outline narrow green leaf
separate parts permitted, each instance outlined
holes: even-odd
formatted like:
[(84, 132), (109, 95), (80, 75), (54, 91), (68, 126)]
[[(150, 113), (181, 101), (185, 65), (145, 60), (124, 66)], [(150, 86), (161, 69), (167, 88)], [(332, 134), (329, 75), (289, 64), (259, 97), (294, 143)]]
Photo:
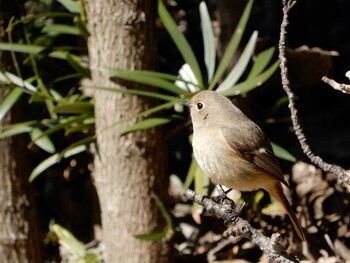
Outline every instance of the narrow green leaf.
[(279, 66), (279, 60), (277, 60), (274, 64), (270, 66), (267, 70), (257, 76), (253, 78), (248, 79), (243, 82), (239, 83), (232, 88), (229, 89), (221, 93), (224, 95), (227, 96), (232, 96), (241, 94), (246, 93), (255, 88), (259, 86), (272, 76), (273, 74)]
[(75, 238), (73, 234), (65, 228), (61, 226), (58, 224), (53, 224), (51, 227), (51, 231), (53, 231), (57, 236), (60, 244), (68, 250), (74, 257), (78, 258), (82, 258), (86, 256), (87, 252), (84, 246), (79, 240)]
[[(29, 178), (29, 182), (31, 182), (39, 175), (53, 165), (57, 163), (61, 160), (60, 155), (60, 153), (57, 153), (44, 160), (35, 167), (31, 173), (30, 177)], [(65, 152), (65, 155), (64, 153), (63, 158), (67, 158), (85, 151), (87, 150), (87, 146), (85, 145), (80, 145)]]
[(252, 77), (254, 77), (261, 73), (264, 70), (271, 60), (275, 51), (275, 47), (271, 47), (259, 53), (255, 59), (253, 66), (247, 78), (248, 79)]
[(114, 68), (102, 68), (101, 71), (103, 71), (107, 73), (107, 74), (111, 74), (111, 76), (115, 76), (118, 77), (120, 73), (127, 72), (132, 72), (136, 73), (141, 76), (144, 76), (152, 78), (158, 78), (174, 82), (177, 80), (181, 80), (178, 76), (171, 74), (154, 71), (144, 70), (125, 70)]
[(187, 41), (185, 37), (179, 30), (176, 24), (167, 10), (162, 0), (158, 0), (158, 12), (159, 16), (172, 39), (182, 55), (186, 63), (189, 64), (195, 75), (200, 87), (203, 88), (203, 83), (202, 76), (198, 62), (193, 52), (191, 47)]
[(234, 54), (235, 53), (243, 35), (248, 19), (250, 15), (253, 2), (253, 0), (249, 0), (248, 4), (246, 6), (238, 24), (237, 27), (234, 32), (226, 49), (217, 69), (213, 78), (213, 80), (210, 85), (209, 88), (211, 90), (213, 89), (223, 75), (230, 63)]
[(12, 89), (3, 100), (0, 105), (0, 121), (3, 119), (6, 114), (12, 107), (17, 101), (23, 93), (23, 89), (16, 87)]
[(167, 235), (167, 231), (165, 230), (161, 230), (163, 231), (157, 231), (145, 234), (134, 235), (135, 238), (138, 239), (143, 240), (154, 241), (159, 240), (163, 238)]
[(49, 137), (44, 135), (42, 130), (38, 128), (34, 128), (30, 133), (31, 140), (39, 147), (45, 151), (49, 153), (54, 153), (55, 151), (55, 147), (50, 138)]
[(59, 114), (85, 114), (89, 113), (93, 114), (94, 110), (94, 104), (91, 102), (78, 102), (66, 103), (64, 102), (55, 106), (54, 111)]
[(102, 69), (102, 71), (106, 72), (110, 77), (114, 77), (126, 80), (156, 87), (166, 90), (173, 93), (177, 95), (181, 95), (186, 94), (186, 92), (178, 87), (172, 82), (168, 82), (170, 81), (157, 77), (154, 73), (153, 76), (148, 72), (136, 71), (132, 71), (116, 69)]
[(83, 87), (86, 88), (90, 88), (98, 90), (102, 90), (106, 91), (119, 93), (126, 94), (141, 96), (145, 97), (149, 97), (154, 99), (158, 99), (166, 101), (172, 101), (178, 98), (176, 97), (171, 96), (160, 94), (160, 93), (145, 91), (135, 89), (131, 89), (112, 87), (98, 87), (90, 86), (88, 87)]
[(292, 162), (296, 162), (296, 158), (289, 152), (285, 149), (278, 145), (273, 143), (271, 143), (274, 152), (277, 157), (282, 159), (285, 160)]
[(0, 133), (0, 139), (2, 139), (20, 134), (25, 133), (32, 131), (32, 130), (34, 126), (39, 124), (39, 122), (37, 121), (29, 121), (27, 122), (23, 122), (10, 125), (3, 127), (2, 127), (3, 129)]
[(251, 58), (254, 51), (258, 35), (257, 31), (254, 31), (240, 57), (236, 64), (222, 83), (221, 83), (217, 89), (218, 92), (222, 92), (227, 90), (233, 87), (237, 82), (244, 72)]
[(166, 208), (163, 203), (159, 198), (153, 191), (151, 194), (152, 197), (155, 201), (157, 206), (160, 210), (164, 219), (165, 219), (166, 225), (168, 228), (172, 228), (173, 226), (172, 220), (170, 214)]
[(89, 69), (82, 66), (81, 63), (81, 58), (78, 57), (69, 53), (66, 54), (67, 61), (74, 69), (84, 77), (87, 78), (91, 78), (91, 73)]
[(0, 50), (8, 51), (25, 53), (32, 54), (38, 54), (44, 50), (45, 48), (45, 47), (37, 45), (24, 44), (12, 43), (7, 43), (4, 42), (0, 43)]
[(199, 166), (197, 162), (196, 163), (197, 165), (195, 170), (194, 185), (194, 191), (199, 194), (204, 195), (208, 194), (208, 187), (210, 182), (209, 178), (202, 170)]
[(33, 86), (30, 82), (23, 80), (22, 78), (15, 75), (9, 72), (5, 71), (4, 72), (0, 71), (0, 82), (11, 83), (15, 84), (17, 86), (25, 89), (31, 92), (37, 92), (37, 88)]
[(57, 0), (58, 2), (62, 4), (62, 6), (64, 6), (69, 12), (78, 14), (80, 13), (80, 9), (78, 3), (78, 1), (68, 0)]
[(208, 82), (209, 84), (212, 80), (214, 73), (215, 68), (216, 52), (215, 39), (212, 27), (211, 21), (207, 7), (204, 1), (202, 1), (199, 6), (199, 8), (201, 19), (201, 27), (203, 36), (204, 52), (204, 59), (206, 66), (208, 77)]
[(80, 29), (74, 26), (62, 24), (48, 24), (43, 27), (41, 31), (49, 35), (57, 35), (61, 34), (76, 35), (81, 35)]
[(91, 146), (95, 145), (96, 139), (96, 135), (94, 135), (83, 139), (76, 141), (75, 142), (71, 144), (59, 153), (58, 159), (58, 163), (63, 157), (64, 159), (65, 154), (69, 151), (76, 148), (81, 146), (85, 146), (87, 145)]
[(194, 180), (195, 175), (195, 171), (196, 171), (198, 165), (197, 164), (195, 159), (193, 155), (192, 156), (192, 157), (189, 169), (187, 173), (187, 175), (184, 184), (184, 189), (182, 190), (186, 190), (189, 189)]
[(122, 135), (126, 135), (126, 134), (141, 130), (142, 130), (155, 127), (161, 125), (163, 125), (172, 121), (172, 119), (168, 118), (148, 118), (133, 125), (129, 127), (122, 132)]

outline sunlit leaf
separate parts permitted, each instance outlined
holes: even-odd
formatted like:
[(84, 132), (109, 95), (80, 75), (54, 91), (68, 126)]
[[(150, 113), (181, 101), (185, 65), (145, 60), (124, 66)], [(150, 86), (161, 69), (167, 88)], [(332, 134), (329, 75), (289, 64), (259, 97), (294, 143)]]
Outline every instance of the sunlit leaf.
[(200, 87), (203, 88), (203, 83), (201, 71), (197, 60), (193, 52), (191, 47), (187, 41), (185, 37), (179, 30), (176, 24), (164, 5), (163, 0), (158, 0), (158, 13), (160, 18), (171, 37), (181, 54), (187, 64), (189, 64), (195, 75)]
[(5, 72), (0, 71), (0, 81), (3, 82), (8, 83), (12, 83), (19, 87), (23, 88), (31, 92), (36, 92), (37, 90), (38, 89), (29, 82), (22, 79), (22, 78), (15, 75), (9, 72), (3, 71)]
[(237, 84), (233, 87), (221, 93), (224, 95), (229, 96), (238, 95), (244, 93), (246, 93), (255, 88), (259, 86), (272, 76), (273, 74), (279, 66), (279, 60), (278, 60), (265, 71), (257, 76), (246, 80)]
[(2, 127), (3, 129), (0, 133), (0, 139), (7, 138), (5, 137), (10, 137), (16, 135), (29, 132), (32, 131), (34, 126), (39, 124), (39, 122), (37, 121), (30, 121), (26, 122), (18, 123)]
[(148, 118), (133, 125), (129, 127), (122, 132), (122, 135), (125, 135), (129, 133), (137, 131), (155, 127), (161, 125), (163, 125), (172, 121), (172, 119), (168, 118)]
[(175, 85), (171, 80), (171, 82), (166, 79), (161, 78), (156, 74), (148, 72), (140, 71), (132, 71), (117, 69), (112, 69), (104, 68), (106, 69), (101, 69), (102, 71), (107, 73), (110, 77), (114, 77), (126, 80), (143, 84), (149, 85), (163, 89), (178, 95), (185, 94), (186, 92), (180, 88)]
[(196, 78), (190, 66), (186, 63), (180, 68), (179, 72), (180, 80), (179, 79), (175, 81), (175, 85), (185, 91), (188, 92), (194, 93), (200, 90), (199, 86), (198, 88), (198, 83)]
[(242, 53), (237, 62), (226, 78), (224, 80), (218, 87), (216, 90), (219, 92), (222, 92), (227, 90), (231, 88), (235, 85), (246, 69), (247, 66), (251, 58), (254, 51), (258, 35), (257, 31), (254, 31), (250, 39)]
[(227, 69), (238, 46), (240, 42), (246, 26), (248, 19), (250, 15), (253, 2), (253, 0), (250, 0), (246, 6), (238, 24), (229, 42), (222, 58), (216, 71), (212, 81), (210, 84), (209, 89), (212, 90), (216, 85)]
[[(59, 162), (61, 159), (60, 153), (57, 153), (39, 163), (33, 170), (30, 175), (29, 180), (31, 182), (39, 175), (50, 167)], [(85, 145), (80, 145), (65, 152), (65, 153), (62, 158), (67, 158), (85, 151), (87, 150), (87, 146)]]
[(41, 31), (49, 35), (67, 34), (72, 35), (81, 35), (81, 33), (79, 29), (77, 27), (69, 25), (61, 24), (48, 24), (44, 26)]
[(278, 145), (273, 143), (271, 143), (274, 152), (277, 157), (291, 162), (296, 162), (296, 158), (290, 153), (285, 149)]
[(38, 128), (34, 128), (30, 133), (31, 140), (39, 147), (45, 151), (49, 153), (54, 153), (55, 151), (55, 147), (50, 138), (49, 137), (44, 135), (42, 130)]
[(78, 3), (78, 1), (68, 0), (56, 0), (60, 3), (66, 8), (69, 12), (78, 14), (80, 13), (80, 9)]
[(166, 101), (172, 101), (178, 99), (178, 98), (172, 96), (166, 95), (164, 95), (160, 93), (153, 92), (140, 90), (135, 89), (131, 89), (112, 87), (103, 87), (90, 86), (84, 88), (92, 88), (92, 89), (108, 91), (113, 92), (125, 94), (135, 95), (145, 97), (149, 97), (154, 99), (158, 99)]
[(12, 107), (17, 101), (23, 93), (23, 89), (16, 87), (9, 92), (3, 100), (0, 105), (0, 121), (3, 119), (6, 114)]
[(261, 73), (264, 70), (271, 60), (273, 56), (275, 49), (275, 47), (271, 47), (259, 53), (255, 59), (252, 69), (251, 69), (247, 78), (248, 79), (252, 77), (254, 77)]
[(50, 230), (54, 232), (57, 235), (59, 243), (64, 247), (73, 255), (77, 258), (81, 258), (85, 256), (87, 253), (83, 243), (76, 239), (72, 233), (65, 228), (61, 226), (58, 224), (54, 224), (50, 226)]
[(206, 65), (208, 77), (208, 83), (210, 83), (212, 79), (214, 74), (215, 66), (216, 54), (215, 39), (212, 27), (211, 21), (207, 7), (204, 1), (202, 1), (199, 6), (199, 8), (201, 19), (201, 27), (203, 36), (204, 52), (204, 60)]
[(45, 47), (37, 45), (24, 44), (14, 43), (9, 43), (1, 42), (0, 45), (0, 50), (9, 51), (26, 53), (31, 54), (38, 54), (44, 50), (45, 48)]

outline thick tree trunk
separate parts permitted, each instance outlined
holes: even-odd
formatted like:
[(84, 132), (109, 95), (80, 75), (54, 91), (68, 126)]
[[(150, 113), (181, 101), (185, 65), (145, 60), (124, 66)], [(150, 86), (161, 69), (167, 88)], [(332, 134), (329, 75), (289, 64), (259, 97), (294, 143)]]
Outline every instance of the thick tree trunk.
[[(151, 197), (152, 190), (162, 199), (165, 195), (167, 188), (164, 166), (164, 154), (163, 143), (158, 132), (153, 129), (124, 136), (120, 136), (121, 132), (127, 125), (110, 126), (119, 120), (144, 110), (148, 107), (149, 103), (138, 97), (133, 97), (105, 91), (95, 91), (95, 110), (98, 151), (95, 160), (96, 187), (99, 195), (102, 213), (103, 240), (106, 250), (106, 262), (168, 262), (168, 248), (165, 241), (154, 242), (137, 240), (132, 235), (147, 233), (157, 230), (163, 230), (164, 222), (157, 207)], [(98, 68), (103, 67), (111, 67), (127, 69), (153, 69), (156, 58), (156, 47), (154, 22), (156, 7), (155, 1), (103, 1), (85, 0), (90, 35), (89, 44), (90, 66), (92, 70), (92, 84), (98, 86), (117, 86), (105, 76), (99, 73)]]
[[(0, 239), (0, 254), (1, 262), (21, 263), (32, 262), (43, 262), (42, 257), (38, 218), (31, 197), (33, 197), (28, 180), (30, 169), (30, 164), (25, 144), (21, 136), (0, 140)], [(10, 0), (0, 0), (0, 41), (6, 40), (5, 28), (10, 18), (18, 11), (14, 1)], [(25, 109), (20, 105), (16, 104), (0, 123), (0, 132), (3, 125), (22, 121), (25, 114)], [(0, 69), (11, 70), (10, 54), (0, 52)], [(0, 87), (0, 102), (3, 101), (6, 92), (4, 87)]]

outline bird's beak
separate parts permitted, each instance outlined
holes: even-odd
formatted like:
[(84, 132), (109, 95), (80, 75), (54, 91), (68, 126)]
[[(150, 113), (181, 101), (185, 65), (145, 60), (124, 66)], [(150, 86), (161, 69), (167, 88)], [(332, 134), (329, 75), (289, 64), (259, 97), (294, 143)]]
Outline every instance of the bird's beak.
[(187, 107), (190, 107), (190, 102), (188, 101), (182, 101), (181, 104)]

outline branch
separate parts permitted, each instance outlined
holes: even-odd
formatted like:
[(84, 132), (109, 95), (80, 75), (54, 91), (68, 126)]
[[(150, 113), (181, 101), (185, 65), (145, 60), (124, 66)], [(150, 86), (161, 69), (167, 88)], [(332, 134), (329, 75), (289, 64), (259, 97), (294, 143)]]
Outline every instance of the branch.
[(310, 147), (307, 142), (306, 137), (299, 123), (298, 116), (298, 112), (295, 106), (295, 97), (293, 93), (290, 88), (290, 83), (288, 77), (288, 72), (286, 54), (286, 47), (285, 42), (287, 33), (286, 29), (288, 25), (288, 17), (289, 13), (292, 8), (296, 3), (296, 1), (290, 0), (283, 0), (283, 17), (281, 25), (280, 33), (279, 48), (279, 53), (281, 73), (282, 85), (288, 97), (289, 101), (288, 107), (289, 107), (291, 113), (291, 117), (295, 133), (300, 143), (302, 149), (304, 153), (310, 160), (313, 164), (319, 167), (326, 172), (335, 174), (340, 182), (350, 185), (350, 178), (341, 167), (329, 164), (324, 161), (318, 156), (313, 153)]
[(232, 225), (225, 231), (224, 235), (225, 237), (232, 236), (238, 236), (246, 238), (250, 240), (259, 247), (262, 251), (266, 253), (267, 257), (274, 262), (281, 262), (286, 263), (295, 262), (299, 262), (297, 258), (289, 255), (284, 252), (284, 248), (282, 242), (281, 235), (278, 233), (273, 234), (271, 238), (265, 236), (260, 232), (254, 228), (245, 220), (241, 218), (235, 216), (235, 212), (231, 209), (228, 209), (227, 206), (219, 204), (215, 202), (208, 197), (197, 194), (193, 190), (188, 190), (183, 194), (187, 199), (196, 203), (204, 207), (207, 212), (213, 215), (223, 218), (225, 221), (229, 218), (235, 217), (234, 221)]
[(324, 82), (335, 89), (347, 94), (350, 94), (350, 85), (348, 85), (341, 83), (341, 84), (337, 82), (332, 79), (327, 78), (329, 77), (324, 76), (322, 79), (323, 83)]

